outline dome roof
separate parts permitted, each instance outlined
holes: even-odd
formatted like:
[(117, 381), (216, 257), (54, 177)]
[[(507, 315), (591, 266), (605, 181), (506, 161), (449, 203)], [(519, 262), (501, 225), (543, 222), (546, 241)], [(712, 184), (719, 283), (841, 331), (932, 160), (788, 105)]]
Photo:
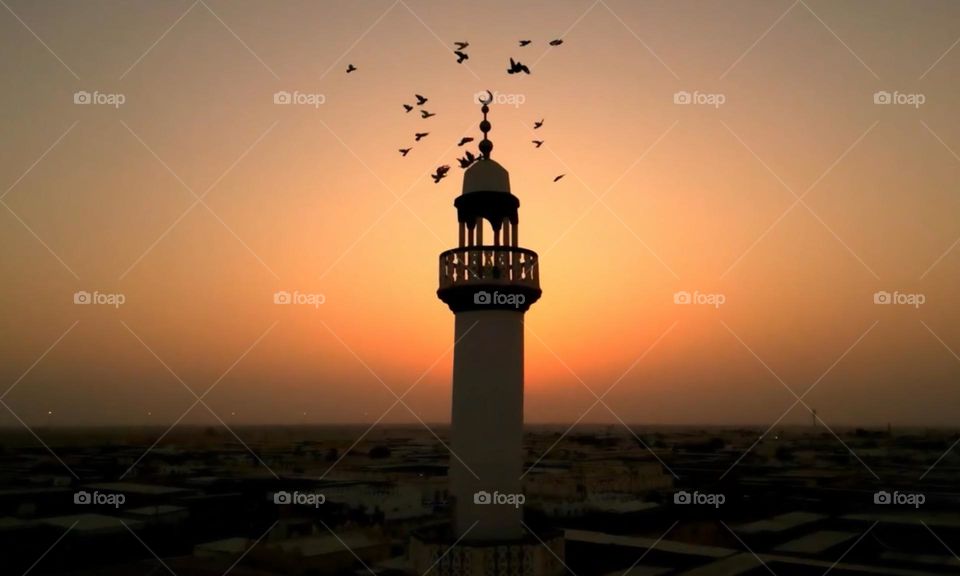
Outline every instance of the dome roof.
[(464, 175), (462, 193), (466, 194), (474, 192), (497, 192), (510, 193), (509, 173), (497, 162), (487, 158), (481, 158), (476, 161), (466, 170)]

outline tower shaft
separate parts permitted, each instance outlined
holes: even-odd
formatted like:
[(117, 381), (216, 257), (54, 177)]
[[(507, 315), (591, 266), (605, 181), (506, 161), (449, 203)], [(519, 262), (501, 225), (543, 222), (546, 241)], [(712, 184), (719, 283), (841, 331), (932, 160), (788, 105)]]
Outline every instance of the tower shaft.
[(454, 354), (451, 447), (451, 492), (455, 499), (454, 521), (456, 533), (468, 540), (504, 540), (522, 538), (522, 509), (515, 498), (521, 494), (524, 360), (523, 312), (504, 310), (460, 311), (455, 318), (456, 341)]

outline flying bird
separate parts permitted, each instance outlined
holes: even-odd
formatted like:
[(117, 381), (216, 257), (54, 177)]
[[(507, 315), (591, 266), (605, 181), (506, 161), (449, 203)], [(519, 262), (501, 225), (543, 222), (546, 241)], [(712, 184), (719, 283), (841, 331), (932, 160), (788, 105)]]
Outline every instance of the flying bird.
[(459, 163), (461, 168), (465, 169), (471, 165), (477, 158), (469, 151), (465, 151), (465, 158), (458, 158)]
[(465, 60), (469, 59), (469, 56), (465, 53), (461, 51), (457, 50), (459, 51), (454, 51), (454, 54), (458, 57), (457, 62), (458, 64), (463, 62)]
[(436, 113), (431, 113), (424, 109), (420, 111), (422, 119), (426, 119), (428, 118), (436, 115)]
[(399, 149), (399, 151), (404, 157), (413, 149), (411, 148), (403, 148)]
[(412, 111), (414, 107), (408, 104), (403, 104), (403, 106), (406, 112), (408, 113)]
[(429, 100), (425, 97), (418, 94), (414, 94), (417, 100), (417, 104), (418, 106), (422, 106), (424, 104)]
[(537, 148), (541, 147), (544, 142), (545, 141), (539, 140), (532, 140), (532, 143), (534, 143), (536, 147)]
[(350, 73), (357, 70), (357, 66), (356, 68), (353, 64), (348, 64), (348, 66), (346, 70), (346, 73)]
[(429, 133), (415, 133), (415, 141), (419, 141), (423, 138), (429, 135)]
[(513, 58), (510, 58), (510, 68), (507, 70), (508, 74), (515, 74), (521, 72), (529, 75), (530, 71), (528, 67), (520, 62), (516, 62)]
[(544, 121), (544, 119), (539, 120), (541, 121), (535, 121), (534, 125), (534, 129), (538, 129), (539, 128), (543, 125)]
[(450, 169), (450, 165), (442, 165), (437, 168), (435, 173), (431, 175), (435, 183), (439, 183), (442, 179), (446, 177), (447, 173)]
[(458, 50), (462, 50), (466, 49), (469, 45), (469, 42), (454, 42), (454, 43)]
[(549, 42), (550, 47), (551, 46), (558, 46), (562, 44), (564, 40), (560, 39), (556, 39)]
[(524, 47), (528, 45), (533, 41), (529, 40), (520, 40), (519, 42), (519, 46), (522, 47)]
[(565, 175), (566, 174), (562, 174), (557, 176), (553, 179), (553, 182), (556, 182), (563, 178)]
[(459, 141), (458, 146), (462, 146), (470, 142), (474, 142), (474, 138), (470, 137), (464, 137)]

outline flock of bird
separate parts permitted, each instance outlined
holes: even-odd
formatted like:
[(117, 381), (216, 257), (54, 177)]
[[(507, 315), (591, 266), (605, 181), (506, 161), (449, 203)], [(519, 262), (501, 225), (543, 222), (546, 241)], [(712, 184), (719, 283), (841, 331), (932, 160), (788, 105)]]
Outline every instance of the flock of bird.
[[(420, 118), (425, 120), (437, 115), (422, 107), (430, 100), (419, 94), (415, 94), (416, 104), (403, 103), (403, 108), (406, 113), (412, 112), (415, 108), (419, 106)], [(465, 51), (470, 45), (465, 41), (456, 41), (453, 52), (457, 59), (459, 65), (470, 58)], [(506, 72), (511, 75), (520, 73), (531, 74), (529, 67), (511, 57)], [(480, 155), (467, 150), (462, 158), (457, 158), (460, 168), (465, 169), (479, 159)], [(445, 178), (450, 170), (450, 165), (440, 165), (431, 176), (435, 184)], [(431, 134), (428, 132), (415, 132), (414, 137), (416, 143)], [(462, 147), (475, 140), (471, 137), (464, 137), (458, 142), (457, 147)], [(412, 151), (413, 146), (397, 149), (404, 158)], [(555, 39), (548, 43), (552, 47), (563, 45), (563, 39)], [(544, 144), (544, 140), (535, 139), (531, 141), (538, 150)], [(544, 118), (534, 122), (533, 130), (540, 129), (544, 123)], [(533, 40), (518, 40), (519, 47), (525, 47), (531, 44)], [(346, 73), (352, 73), (358, 69), (352, 62), (346, 69)], [(563, 178), (566, 174), (560, 174), (552, 180), (556, 182)]]
[[(430, 112), (423, 107), (430, 99), (419, 94), (413, 94), (416, 101), (416, 104), (410, 104), (404, 103), (402, 106), (406, 113), (410, 113), (417, 107), (419, 107), (420, 117), (425, 120), (430, 118), (436, 115), (436, 113)], [(429, 132), (415, 132), (414, 136), (415, 142), (419, 142), (430, 134)], [(412, 146), (405, 148), (401, 148), (398, 150), (403, 157), (406, 157), (412, 149)]]

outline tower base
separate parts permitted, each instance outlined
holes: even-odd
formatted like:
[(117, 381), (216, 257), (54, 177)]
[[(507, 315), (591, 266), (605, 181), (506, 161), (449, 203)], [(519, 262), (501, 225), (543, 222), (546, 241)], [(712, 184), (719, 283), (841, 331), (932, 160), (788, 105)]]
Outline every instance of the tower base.
[(432, 576), (559, 576), (565, 573), (564, 560), (564, 532), (557, 529), (543, 529), (535, 536), (527, 531), (520, 540), (477, 542), (458, 541), (448, 525), (420, 529), (412, 534), (409, 549), (410, 566), (414, 574), (419, 576), (429, 571)]

